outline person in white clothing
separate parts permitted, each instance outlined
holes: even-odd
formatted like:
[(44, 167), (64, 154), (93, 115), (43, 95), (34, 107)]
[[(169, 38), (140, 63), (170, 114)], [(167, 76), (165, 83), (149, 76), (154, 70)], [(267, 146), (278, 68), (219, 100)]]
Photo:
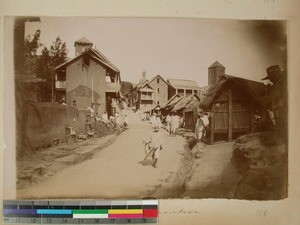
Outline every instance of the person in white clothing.
[[(145, 138), (143, 142), (145, 145), (145, 153), (147, 153), (146, 146), (146, 145), (150, 145), (149, 146), (151, 150), (150, 150), (147, 155), (150, 153), (152, 157), (153, 163), (153, 167), (157, 168), (157, 164), (159, 156), (159, 151), (162, 150), (162, 139), (161, 135), (159, 131), (159, 127), (158, 126), (154, 126), (152, 135), (149, 137)], [(147, 157), (146, 155), (146, 157), (145, 160)]]
[(170, 126), (171, 118), (170, 114), (168, 114), (165, 120), (167, 124), (166, 128), (167, 132), (170, 132)]
[(173, 115), (172, 120), (171, 124), (172, 122), (171, 129), (172, 127), (171, 132), (172, 134), (176, 134), (176, 131), (179, 127), (179, 116), (175, 114), (176, 115)]
[(107, 123), (108, 121), (108, 116), (107, 111), (105, 111), (102, 116), (102, 118), (103, 122)]

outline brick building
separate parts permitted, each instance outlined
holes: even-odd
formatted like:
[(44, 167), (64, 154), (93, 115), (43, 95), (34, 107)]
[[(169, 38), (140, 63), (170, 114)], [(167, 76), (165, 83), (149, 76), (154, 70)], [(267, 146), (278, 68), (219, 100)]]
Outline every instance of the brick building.
[(153, 89), (153, 100), (155, 105), (159, 105), (160, 106), (165, 105), (168, 100), (168, 86), (167, 80), (166, 82), (164, 78), (159, 75), (158, 75), (148, 82), (149, 86)]
[(65, 93), (66, 97), (66, 103), (71, 106), (75, 100), (77, 108), (88, 108), (93, 102), (95, 112), (101, 114), (106, 110), (109, 115), (113, 115), (116, 110), (117, 110), (121, 79), (120, 78), (120, 70), (115, 66), (98, 50), (92, 48), (93, 43), (83, 37), (78, 40), (74, 43), (75, 51), (75, 57), (68, 61), (56, 67), (55, 88), (62, 93)]

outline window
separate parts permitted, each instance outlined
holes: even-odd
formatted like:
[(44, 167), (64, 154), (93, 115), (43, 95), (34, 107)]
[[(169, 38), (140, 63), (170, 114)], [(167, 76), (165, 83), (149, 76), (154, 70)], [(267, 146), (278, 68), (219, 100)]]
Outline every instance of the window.
[(157, 88), (157, 93), (160, 93), (159, 88)]
[(157, 78), (157, 84), (159, 84), (159, 78)]

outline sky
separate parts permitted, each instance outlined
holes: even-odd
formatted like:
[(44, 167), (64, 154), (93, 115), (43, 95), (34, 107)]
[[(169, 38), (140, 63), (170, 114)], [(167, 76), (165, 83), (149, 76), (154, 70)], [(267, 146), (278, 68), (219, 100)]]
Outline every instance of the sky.
[(273, 65), (278, 65), (285, 70), (287, 66), (287, 26), (285, 21), (264, 21), (209, 19), (140, 18), (109, 18), (65, 17), (41, 17), (41, 22), (25, 23), (25, 35), (34, 34), (37, 29), (41, 30), (40, 42), (49, 47), (58, 35), (65, 42), (68, 50), (68, 57), (73, 58), (75, 54), (74, 42), (80, 38), (85, 37), (92, 42), (94, 47), (101, 51), (111, 62), (119, 68), (122, 81), (138, 82), (142, 75), (142, 70), (146, 71), (147, 78), (150, 79), (158, 74), (166, 79), (173, 78), (195, 80), (201, 86), (206, 86), (208, 82), (208, 67), (218, 60), (226, 68), (224, 73), (252, 80), (261, 81), (266, 75), (266, 68)]

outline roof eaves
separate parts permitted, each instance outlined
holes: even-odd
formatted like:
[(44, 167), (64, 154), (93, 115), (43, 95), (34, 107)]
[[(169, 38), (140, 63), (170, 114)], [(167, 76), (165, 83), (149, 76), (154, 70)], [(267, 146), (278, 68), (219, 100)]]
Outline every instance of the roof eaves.
[(156, 78), (159, 76), (167, 85), (169, 84), (162, 76), (158, 74), (159, 75), (154, 76), (149, 82), (150, 83)]

